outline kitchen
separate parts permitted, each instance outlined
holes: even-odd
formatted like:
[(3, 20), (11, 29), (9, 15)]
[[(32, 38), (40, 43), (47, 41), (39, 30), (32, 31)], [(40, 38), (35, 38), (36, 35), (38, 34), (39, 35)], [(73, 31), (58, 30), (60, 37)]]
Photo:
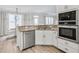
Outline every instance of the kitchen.
[[(71, 30), (69, 29), (71, 27), (71, 29), (75, 27), (75, 28), (78, 28), (78, 25), (79, 23), (78, 23), (78, 13), (79, 11), (78, 11), (79, 6), (78, 5), (62, 5), (62, 6), (61, 5), (42, 5), (40, 6), (40, 5), (35, 5), (35, 6), (34, 5), (33, 6), (32, 5), (30, 6), (30, 5), (24, 5), (24, 6), (21, 6), (19, 5), (19, 6), (13, 6), (13, 7), (12, 6), (6, 6), (6, 9), (5, 6), (1, 6), (2, 7), (1, 13), (2, 13), (1, 15), (3, 14), (3, 17), (4, 17), (5, 13), (7, 14), (7, 13), (15, 14), (14, 20), (15, 20), (15, 26), (16, 28), (14, 29), (15, 32), (12, 33), (12, 32), (7, 37), (10, 37), (11, 36), (11, 34), (13, 34), (16, 40), (15, 40), (16, 42), (15, 42), (15, 47), (14, 48), (20, 52), (21, 51), (21, 52), (24, 52), (27, 53), (27, 50), (32, 49), (30, 50), (29, 53), (30, 51), (33, 50), (33, 52), (32, 52), (33, 53), (33, 52), (40, 53), (42, 52), (42, 53), (45, 53), (48, 52), (48, 53), (64, 53), (64, 52), (73, 53), (73, 52), (78, 53), (79, 52), (78, 48), (79, 49), (79, 43), (75, 41), (75, 40), (77, 40), (78, 41), (79, 39), (78, 38), (75, 38), (75, 40), (70, 40), (74, 38), (74, 36), (76, 37), (76, 36), (78, 37), (78, 34), (77, 33), (75, 33), (75, 30), (73, 30), (70, 32), (69, 30)], [(6, 33), (10, 33), (8, 32), (7, 26), (5, 26), (5, 24), (3, 24), (1, 27), (2, 29), (1, 29), (2, 31), (1, 31), (1, 34), (3, 34), (2, 37), (4, 37), (4, 34), (7, 35)], [(69, 38), (69, 36), (65, 36), (65, 34), (67, 35), (67, 34), (69, 35), (72, 36), (72, 34), (75, 34), (75, 35), (73, 35), (73, 37), (72, 38)], [(65, 19), (65, 16), (63, 16), (63, 13), (64, 15), (68, 15), (69, 17), (71, 17), (71, 19), (70, 18), (67, 18), (67, 16), (66, 16), (66, 19)], [(63, 28), (68, 28), (69, 30), (67, 30), (67, 31), (65, 29), (63, 30), (63, 29), (61, 29), (63, 27)], [(75, 11), (76, 10), (76, 13), (73, 14), (72, 11)], [(71, 33), (71, 34), (68, 34), (67, 31), (70, 33)], [(5, 52), (5, 50), (4, 51), (0, 50), (0, 51)], [(6, 27), (7, 30), (5, 30), (5, 27)], [(3, 13), (3, 9), (4, 9), (4, 13)], [(66, 31), (66, 33), (62, 31)], [(4, 48), (6, 47), (6, 43)], [(13, 51), (10, 51), (10, 52), (13, 52), (14, 50)], [(5, 12), (5, 10), (8, 12)], [(76, 15), (73, 17), (73, 15)], [(63, 38), (63, 37), (66, 37), (66, 38)], [(46, 51), (46, 49), (49, 51)], [(21, 15), (20, 17), (19, 15)], [(2, 20), (3, 18), (1, 18)], [(67, 21), (68, 19), (69, 21)], [(73, 19), (74, 21), (72, 21)], [(75, 20), (77, 20), (76, 22)], [(41, 52), (40, 50), (42, 50)], [(72, 15), (72, 18), (71, 15)], [(74, 18), (77, 17), (77, 18)], [(8, 39), (11, 40), (11, 39)], [(66, 40), (69, 39), (69, 40)], [(67, 14), (67, 13), (69, 13)], [(70, 14), (72, 14), (70, 15)], [(4, 29), (4, 31), (3, 30)], [(77, 30), (77, 31), (79, 31)], [(62, 35), (62, 34), (64, 34)], [(15, 39), (13, 38), (13, 39)], [(10, 43), (10, 44), (12, 44)], [(73, 47), (72, 46), (73, 45)], [(11, 46), (11, 47), (13, 47)], [(3, 48), (1, 47), (1, 48)], [(40, 48), (40, 47), (42, 47)], [(8, 48), (8, 49), (10, 49)], [(11, 48), (11, 49), (13, 49)], [(7, 7), (8, 7), (8, 8)], [(5, 8), (5, 9), (4, 8)], [(63, 18), (64, 17), (64, 18)], [(62, 21), (61, 20), (62, 20)], [(64, 20), (64, 21), (63, 21)], [(65, 20), (66, 20), (66, 21)], [(71, 21), (70, 20), (71, 20)], [(5, 22), (6, 22), (6, 21)], [(2, 23), (2, 22), (1, 22)], [(8, 24), (7, 24), (8, 25)], [(4, 26), (5, 26), (5, 27)], [(2, 31), (3, 31), (3, 32)], [(77, 35), (76, 35), (77, 34)], [(64, 36), (63, 35), (64, 35)], [(6, 36), (5, 36), (6, 37)], [(6, 40), (5, 40), (6, 41)], [(3, 42), (4, 42), (4, 41)], [(3, 44), (3, 43), (2, 44)], [(8, 44), (9, 44), (9, 43)], [(36, 49), (36, 50), (35, 50)], [(42, 49), (43, 49), (43, 50)], [(9, 52), (9, 51), (8, 51)], [(17, 51), (16, 52), (17, 52)]]

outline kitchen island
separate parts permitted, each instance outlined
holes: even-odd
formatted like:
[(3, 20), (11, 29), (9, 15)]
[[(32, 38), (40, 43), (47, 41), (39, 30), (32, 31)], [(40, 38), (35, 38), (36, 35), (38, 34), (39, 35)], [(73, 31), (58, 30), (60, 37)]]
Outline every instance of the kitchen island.
[[(30, 27), (25, 26), (21, 26), (17, 27), (16, 34), (17, 32), (17, 45), (20, 49), (21, 50), (31, 47), (35, 45), (53, 45), (57, 46), (57, 38), (56, 40), (57, 34), (57, 29), (56, 28), (54, 29), (47, 27), (42, 25), (42, 26), (37, 27), (39, 26), (28, 26)], [(51, 27), (51, 26), (50, 25), (50, 27)]]
[(17, 29), (17, 37), (16, 42), (17, 40), (17, 45), (20, 49), (21, 50), (28, 48), (35, 45), (35, 30), (33, 29), (27, 29), (29, 30), (25, 29)]

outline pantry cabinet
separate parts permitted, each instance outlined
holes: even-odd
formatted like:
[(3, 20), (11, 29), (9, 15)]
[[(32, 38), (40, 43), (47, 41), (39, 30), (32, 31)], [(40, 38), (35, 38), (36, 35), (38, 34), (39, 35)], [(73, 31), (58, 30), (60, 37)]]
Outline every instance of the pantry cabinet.
[(36, 30), (35, 33), (35, 44), (38, 45), (52, 45), (57, 46), (57, 32), (56, 31), (44, 30)]

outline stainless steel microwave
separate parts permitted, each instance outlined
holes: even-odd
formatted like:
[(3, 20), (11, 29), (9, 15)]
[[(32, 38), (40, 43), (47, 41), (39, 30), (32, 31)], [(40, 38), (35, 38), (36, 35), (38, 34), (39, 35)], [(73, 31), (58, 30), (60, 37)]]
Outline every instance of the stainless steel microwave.
[(76, 20), (76, 10), (67, 12), (61, 13), (59, 13), (59, 21), (63, 21), (66, 20), (64, 21), (71, 20)]
[(59, 13), (58, 16), (59, 21), (59, 25), (79, 25), (79, 10), (70, 10), (72, 11), (67, 11)]

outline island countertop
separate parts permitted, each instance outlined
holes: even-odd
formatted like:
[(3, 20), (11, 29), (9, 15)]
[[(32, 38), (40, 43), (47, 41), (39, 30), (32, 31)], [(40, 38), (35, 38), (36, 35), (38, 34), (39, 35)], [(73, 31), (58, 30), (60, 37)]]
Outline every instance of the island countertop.
[(26, 32), (36, 30), (34, 29), (23, 29), (18, 31), (22, 32)]
[(39, 26), (19, 26), (17, 27), (20, 32), (30, 31), (37, 30), (48, 30), (53, 31), (57, 31), (57, 26), (52, 26), (48, 27), (50, 26), (41, 25)]

